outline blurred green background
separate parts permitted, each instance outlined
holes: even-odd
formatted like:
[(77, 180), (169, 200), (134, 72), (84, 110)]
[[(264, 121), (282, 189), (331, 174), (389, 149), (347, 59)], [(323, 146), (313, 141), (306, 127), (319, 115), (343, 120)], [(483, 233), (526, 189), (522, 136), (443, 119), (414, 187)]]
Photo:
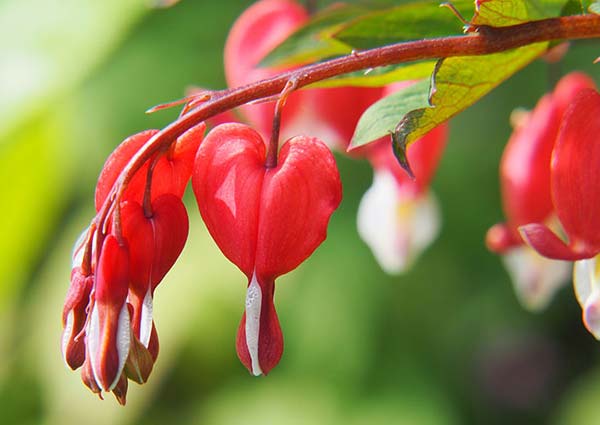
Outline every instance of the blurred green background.
[[(190, 237), (181, 258), (157, 291), (155, 314), (162, 350), (148, 385), (130, 385), (127, 407), (121, 408), (110, 395), (100, 402), (63, 363), (60, 351), (60, 314), (69, 279), (71, 245), (92, 217), (94, 182), (108, 153), (126, 136), (144, 129), (163, 126), (176, 117), (176, 110), (145, 116), (147, 107), (180, 97), (188, 85), (223, 88), (222, 49), (229, 26), (251, 1), (220, 1), (184, 0), (170, 9), (150, 8), (148, 0), (3, 0), (0, 4), (0, 416), (1, 424), (315, 424), (496, 424), (513, 423), (600, 424), (600, 367), (597, 342), (582, 328), (580, 311), (570, 288), (562, 290), (548, 309), (540, 314), (526, 313), (519, 305), (499, 259), (486, 251), (482, 240), (488, 227), (501, 219), (497, 172), (499, 158), (510, 131), (508, 117), (516, 106), (531, 107), (550, 86), (555, 70), (538, 61), (452, 121), (451, 139), (433, 185), (442, 205), (444, 225), (440, 238), (408, 273), (400, 277), (386, 277), (356, 233), (355, 220), (358, 201), (372, 180), (369, 165), (338, 156), (344, 187), (344, 202), (331, 221), (328, 240), (297, 270), (278, 280), (277, 304), (286, 344), (281, 364), (266, 378), (252, 378), (235, 356), (235, 334), (242, 312), (246, 281), (242, 274), (222, 256), (202, 225), (193, 196), (185, 196), (191, 220)], [(598, 68), (590, 63), (599, 53), (597, 41), (575, 44), (561, 65), (564, 72), (580, 68), (598, 78)]]

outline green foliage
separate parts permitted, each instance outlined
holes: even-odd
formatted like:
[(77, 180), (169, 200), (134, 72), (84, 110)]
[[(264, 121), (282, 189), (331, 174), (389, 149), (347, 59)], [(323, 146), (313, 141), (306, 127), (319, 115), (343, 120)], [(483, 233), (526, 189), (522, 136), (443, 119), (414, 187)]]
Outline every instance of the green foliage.
[(390, 134), (394, 129), (402, 117), (411, 111), (426, 107), (429, 103), (427, 94), (430, 84), (429, 80), (421, 80), (375, 103), (363, 113), (358, 124), (351, 143), (351, 148), (358, 147), (369, 142)]
[[(543, 53), (548, 48), (548, 43), (540, 43), (505, 52), (475, 57), (453, 57), (440, 60), (437, 64), (433, 73), (433, 81), (429, 95), (429, 102), (407, 112), (406, 105), (413, 105), (415, 94), (411, 92), (409, 99), (403, 99), (401, 95), (394, 96), (393, 100), (382, 99), (379, 103), (385, 102), (386, 120), (381, 120), (374, 114), (366, 114), (361, 118), (352, 140), (352, 146), (357, 147), (376, 139), (394, 130), (400, 122), (398, 137), (394, 140), (394, 144), (407, 145), (440, 124), (467, 108)], [(521, 23), (533, 19), (558, 15), (564, 1), (549, 0), (543, 3), (536, 3), (532, 0), (499, 0), (479, 3), (472, 23), (476, 25), (503, 26)], [(377, 104), (371, 108), (377, 110)]]
[[(459, 35), (463, 33), (462, 23), (447, 8), (441, 7), (439, 1), (426, 0), (426, 1), (411, 3), (379, 11), (374, 11), (359, 18), (345, 24), (338, 32), (334, 33), (333, 37), (355, 48), (362, 49), (372, 48), (404, 41), (425, 38)], [(465, 16), (470, 16), (473, 12), (473, 4), (471, 0), (460, 0), (451, 3)]]
[(309, 23), (295, 32), (261, 61), (261, 66), (270, 66), (293, 65), (314, 61), (333, 56), (351, 53), (352, 47), (332, 38), (333, 33), (345, 23), (362, 16), (368, 9), (353, 5), (338, 5), (329, 8), (316, 15)]

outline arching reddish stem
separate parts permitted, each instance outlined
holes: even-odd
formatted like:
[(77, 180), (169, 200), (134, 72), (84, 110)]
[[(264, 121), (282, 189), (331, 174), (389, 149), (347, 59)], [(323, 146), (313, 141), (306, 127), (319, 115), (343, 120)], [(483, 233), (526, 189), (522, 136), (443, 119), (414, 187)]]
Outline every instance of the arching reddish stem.
[[(155, 153), (162, 148), (167, 148), (176, 138), (195, 125), (222, 112), (247, 103), (281, 93), (289, 80), (295, 80), (297, 89), (339, 75), (375, 67), (427, 59), (491, 54), (539, 42), (559, 40), (594, 38), (600, 37), (600, 15), (590, 14), (540, 20), (507, 27), (495, 28), (484, 26), (479, 27), (477, 32), (466, 35), (410, 41), (353, 53), (346, 56), (285, 72), (274, 77), (240, 87), (213, 92), (211, 99), (199, 105), (188, 112), (153, 136), (131, 159), (120, 175), (101, 209), (100, 216), (106, 218), (108, 209), (113, 201), (118, 204), (128, 183), (136, 171)], [(99, 222), (99, 229), (104, 224)]]

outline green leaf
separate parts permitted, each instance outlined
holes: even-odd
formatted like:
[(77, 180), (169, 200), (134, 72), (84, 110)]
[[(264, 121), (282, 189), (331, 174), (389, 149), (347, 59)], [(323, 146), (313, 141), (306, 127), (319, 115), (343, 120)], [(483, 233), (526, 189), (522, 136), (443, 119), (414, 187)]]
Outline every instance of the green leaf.
[(420, 110), (429, 105), (429, 97), (430, 83), (429, 79), (424, 79), (384, 98), (369, 107), (363, 114), (358, 123), (351, 143), (349, 148), (355, 148), (390, 134), (405, 115), (416, 109)]
[(302, 64), (333, 56), (347, 54), (353, 51), (351, 47), (330, 37), (345, 22), (356, 18), (369, 11), (363, 7), (350, 5), (331, 7), (318, 14), (313, 20), (295, 32), (282, 43), (274, 49), (261, 61), (260, 65), (265, 67)]
[[(342, 42), (355, 48), (366, 49), (396, 43), (402, 41), (463, 34), (463, 25), (457, 17), (448, 9), (440, 6), (441, 1), (428, 1), (412, 3), (370, 13), (363, 17), (346, 24), (337, 32), (333, 36)], [(451, 2), (462, 15), (470, 17), (473, 13), (473, 2), (469, 0), (459, 0)]]
[(381, 87), (397, 81), (416, 80), (431, 76), (435, 66), (435, 61), (425, 61), (417, 63), (396, 65), (381, 67), (366, 71), (361, 71), (347, 74), (310, 85), (309, 88), (338, 87), (345, 87), (349, 86), (364, 87)]
[(432, 106), (414, 110), (403, 117), (398, 139), (400, 143), (408, 144), (473, 104), (500, 84), (546, 51), (548, 43), (544, 42), (531, 45), (505, 52), (475, 57), (461, 57), (449, 58), (439, 61), (435, 75), (430, 101)]
[(567, 0), (476, 0), (476, 13), (472, 21), (473, 25), (485, 25), (499, 27), (514, 25), (534, 20), (552, 17), (560, 16), (562, 8), (566, 5)]
[(595, 2), (591, 4), (588, 9), (590, 13), (600, 14), (600, 2)]
[(580, 14), (584, 13), (585, 9), (582, 0), (568, 0), (563, 7), (560, 14), (562, 16), (568, 16), (573, 15)]

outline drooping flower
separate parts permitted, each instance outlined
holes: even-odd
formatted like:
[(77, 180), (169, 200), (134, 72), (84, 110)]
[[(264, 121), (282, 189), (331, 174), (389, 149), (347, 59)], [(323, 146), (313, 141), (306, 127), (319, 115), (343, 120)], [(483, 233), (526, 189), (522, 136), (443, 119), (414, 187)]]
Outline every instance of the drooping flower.
[[(152, 302), (155, 289), (181, 253), (188, 234), (188, 217), (181, 198), (190, 178), (196, 151), (203, 137), (205, 126), (201, 124), (182, 134), (168, 151), (158, 153), (148, 160), (133, 175), (119, 205), (114, 205), (112, 210), (118, 212), (118, 220), (112, 216), (100, 227), (96, 218), (75, 245), (71, 282), (63, 311), (63, 354), (66, 362), (73, 370), (82, 367), (82, 380), (92, 391), (101, 395), (103, 391), (112, 391), (120, 403), (125, 404), (128, 378), (140, 383), (146, 382), (158, 355), (158, 338), (152, 315)], [(100, 215), (105, 202), (113, 202), (109, 195), (125, 166), (156, 132), (152, 130), (137, 134), (125, 140), (109, 157), (100, 175), (96, 190), (96, 205)]]
[(367, 146), (367, 155), (374, 168), (373, 183), (362, 198), (357, 215), (357, 223), (359, 235), (371, 249), (382, 269), (389, 274), (396, 274), (405, 270), (436, 237), (440, 226), (440, 217), (438, 205), (434, 195), (429, 189), (429, 184), (442, 153), (447, 139), (447, 125), (443, 124), (428, 133), (409, 147), (407, 156), (415, 177), (413, 181), (399, 164), (394, 154), (389, 139), (384, 139)]
[(582, 307), (584, 324), (595, 337), (600, 339), (600, 288), (597, 269), (598, 254), (600, 254), (600, 217), (597, 210), (600, 203), (600, 174), (595, 166), (600, 160), (600, 94), (592, 89), (582, 89), (568, 107), (563, 116), (556, 143), (553, 150), (550, 170), (552, 202), (567, 240), (566, 242), (549, 228), (540, 222), (523, 225), (519, 229), (525, 241), (539, 253), (548, 258), (575, 261), (574, 284), (577, 298)]
[(341, 201), (341, 184), (334, 158), (328, 148), (316, 138), (300, 136), (288, 140), (281, 148), (277, 167), (265, 168), (266, 148), (262, 137), (250, 127), (240, 124), (223, 124), (212, 130), (202, 144), (197, 154), (192, 182), (201, 215), (211, 235), (225, 256), (240, 268), (248, 280), (245, 312), (239, 327), (236, 346), (239, 358), (253, 375), (267, 374), (279, 361), (283, 350), (283, 338), (273, 302), (275, 278), (294, 269), (310, 255), (325, 238), (329, 218)]
[(571, 73), (560, 80), (553, 92), (542, 97), (532, 112), (521, 114), (501, 159), (500, 176), (503, 205), (507, 222), (494, 225), (487, 233), (486, 242), (489, 249), (501, 255), (512, 279), (518, 298), (524, 306), (532, 310), (538, 310), (545, 307), (550, 301), (553, 294), (567, 282), (570, 268), (567, 262), (550, 260), (540, 255), (524, 243), (518, 231), (519, 226), (530, 223), (539, 222), (557, 228), (558, 224), (552, 203), (550, 186), (551, 180), (550, 162), (562, 117), (567, 106), (582, 89), (594, 86), (593, 80), (581, 73)]

